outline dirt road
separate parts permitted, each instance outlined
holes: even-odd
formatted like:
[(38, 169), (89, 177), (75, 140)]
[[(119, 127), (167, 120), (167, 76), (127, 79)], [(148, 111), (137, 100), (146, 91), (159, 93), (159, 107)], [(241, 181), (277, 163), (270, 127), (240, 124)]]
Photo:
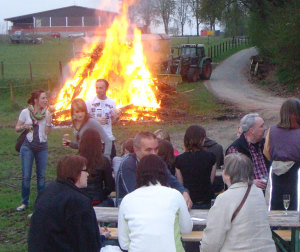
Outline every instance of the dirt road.
[[(284, 99), (273, 96), (269, 93), (256, 87), (248, 81), (247, 77), (249, 66), (251, 56), (257, 54), (256, 48), (251, 48), (240, 51), (218, 65), (213, 72), (210, 80), (204, 83), (208, 90), (221, 100), (234, 104), (239, 110), (243, 111), (243, 115), (252, 112), (258, 112), (264, 119), (267, 126), (271, 126), (278, 121), (279, 110)], [(224, 149), (236, 138), (236, 131), (240, 117), (238, 120), (226, 121), (216, 121), (207, 123), (203, 122), (196, 122), (194, 123), (203, 125), (207, 131), (207, 135), (218, 142), (223, 145)], [(172, 137), (173, 144), (181, 151), (183, 151), (182, 144), (184, 132), (180, 132)]]

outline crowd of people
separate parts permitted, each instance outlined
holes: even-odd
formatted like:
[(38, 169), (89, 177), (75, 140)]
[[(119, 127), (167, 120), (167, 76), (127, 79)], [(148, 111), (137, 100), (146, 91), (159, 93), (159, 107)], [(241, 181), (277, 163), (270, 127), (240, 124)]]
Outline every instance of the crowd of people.
[[(95, 82), (96, 97), (86, 102), (78, 98), (73, 100), (71, 107), (72, 126), (74, 130), (74, 141), (67, 135), (62, 136), (62, 146), (78, 149), (78, 155), (71, 154), (64, 157), (58, 162), (56, 181), (51, 183), (45, 188), (45, 176), (48, 152), (47, 137), (51, 130), (52, 113), (47, 108), (48, 104), (46, 94), (43, 90), (33, 92), (28, 101), (29, 106), (21, 112), (16, 127), (17, 133), (26, 130), (26, 136), (20, 150), (22, 169), (22, 204), (16, 209), (21, 212), (28, 207), (33, 159), (36, 163), (37, 183), (38, 195), (31, 220), (28, 243), (29, 251), (99, 251), (110, 233), (98, 226), (93, 206), (112, 207), (119, 207), (118, 231), (119, 245), (123, 251), (184, 251), (179, 234), (192, 232), (193, 226), (188, 209), (210, 209), (200, 248), (201, 252), (210, 251), (276, 251), (268, 222), (267, 204), (264, 197), (270, 191), (270, 209), (283, 211), (282, 196), (289, 193), (291, 200), (289, 210), (299, 210), (298, 184), (300, 161), (300, 100), (293, 98), (288, 99), (282, 104), (279, 123), (268, 130), (262, 117), (258, 113), (247, 114), (240, 121), (236, 139), (225, 151), (225, 159), (222, 145), (207, 137), (205, 129), (199, 125), (193, 125), (187, 128), (183, 140), (184, 152), (180, 153), (173, 146), (168, 132), (162, 128), (153, 132), (142, 131), (121, 143), (121, 153), (118, 157), (111, 123), (118, 119), (119, 115), (114, 101), (106, 96), (109, 86), (107, 80), (101, 79)], [(116, 191), (116, 200), (111, 199), (110, 193)], [(222, 171), (222, 177), (216, 175), (217, 170)]]

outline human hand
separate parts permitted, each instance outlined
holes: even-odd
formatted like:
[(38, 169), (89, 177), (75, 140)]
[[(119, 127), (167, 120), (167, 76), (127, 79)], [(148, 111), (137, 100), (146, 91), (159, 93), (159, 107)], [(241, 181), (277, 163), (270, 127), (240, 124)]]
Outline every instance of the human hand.
[(101, 118), (97, 118), (98, 122), (102, 125), (104, 125), (108, 123), (108, 122), (107, 118), (103, 117), (99, 117)]
[(70, 134), (64, 134), (62, 140), (62, 145), (65, 147), (70, 146), (71, 141), (68, 139), (69, 135)]
[(188, 209), (191, 209), (192, 205), (193, 207), (193, 202), (192, 202), (188, 192), (184, 191), (182, 194), (186, 202)]
[(100, 231), (100, 234), (105, 236), (105, 238), (110, 238), (111, 236), (111, 231), (108, 230), (106, 226), (102, 227), (99, 227)]
[(254, 179), (253, 182), (257, 187), (264, 190), (265, 188), (266, 190), (267, 183), (259, 179)]
[(23, 127), (23, 129), (30, 130), (32, 130), (32, 125), (30, 124), (24, 124)]

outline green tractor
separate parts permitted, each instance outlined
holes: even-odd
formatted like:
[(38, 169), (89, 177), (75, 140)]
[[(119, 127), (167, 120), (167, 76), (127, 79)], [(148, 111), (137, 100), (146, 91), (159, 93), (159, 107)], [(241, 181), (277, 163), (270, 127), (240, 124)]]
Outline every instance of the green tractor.
[[(209, 80), (212, 72), (211, 58), (205, 56), (205, 50), (203, 44), (184, 44), (180, 46), (182, 47), (176, 48), (178, 57), (172, 55), (166, 65), (166, 74), (162, 74), (159, 76), (164, 78), (168, 82), (176, 83), (180, 83), (182, 80), (190, 82), (195, 82), (200, 79)], [(172, 49), (172, 54), (174, 54), (174, 49)]]

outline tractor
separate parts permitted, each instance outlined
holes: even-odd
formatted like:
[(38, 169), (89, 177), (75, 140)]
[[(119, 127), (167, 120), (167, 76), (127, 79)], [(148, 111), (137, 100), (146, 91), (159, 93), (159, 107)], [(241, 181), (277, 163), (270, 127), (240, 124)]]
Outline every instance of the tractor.
[(203, 44), (183, 44), (180, 48), (176, 47), (178, 56), (173, 56), (174, 52), (174, 49), (171, 50), (172, 54), (170, 57), (169, 61), (164, 63), (166, 70), (166, 74), (160, 74), (159, 78), (171, 83), (180, 83), (182, 80), (190, 82), (195, 82), (200, 79), (209, 80), (212, 72), (211, 58), (205, 56), (205, 50)]

